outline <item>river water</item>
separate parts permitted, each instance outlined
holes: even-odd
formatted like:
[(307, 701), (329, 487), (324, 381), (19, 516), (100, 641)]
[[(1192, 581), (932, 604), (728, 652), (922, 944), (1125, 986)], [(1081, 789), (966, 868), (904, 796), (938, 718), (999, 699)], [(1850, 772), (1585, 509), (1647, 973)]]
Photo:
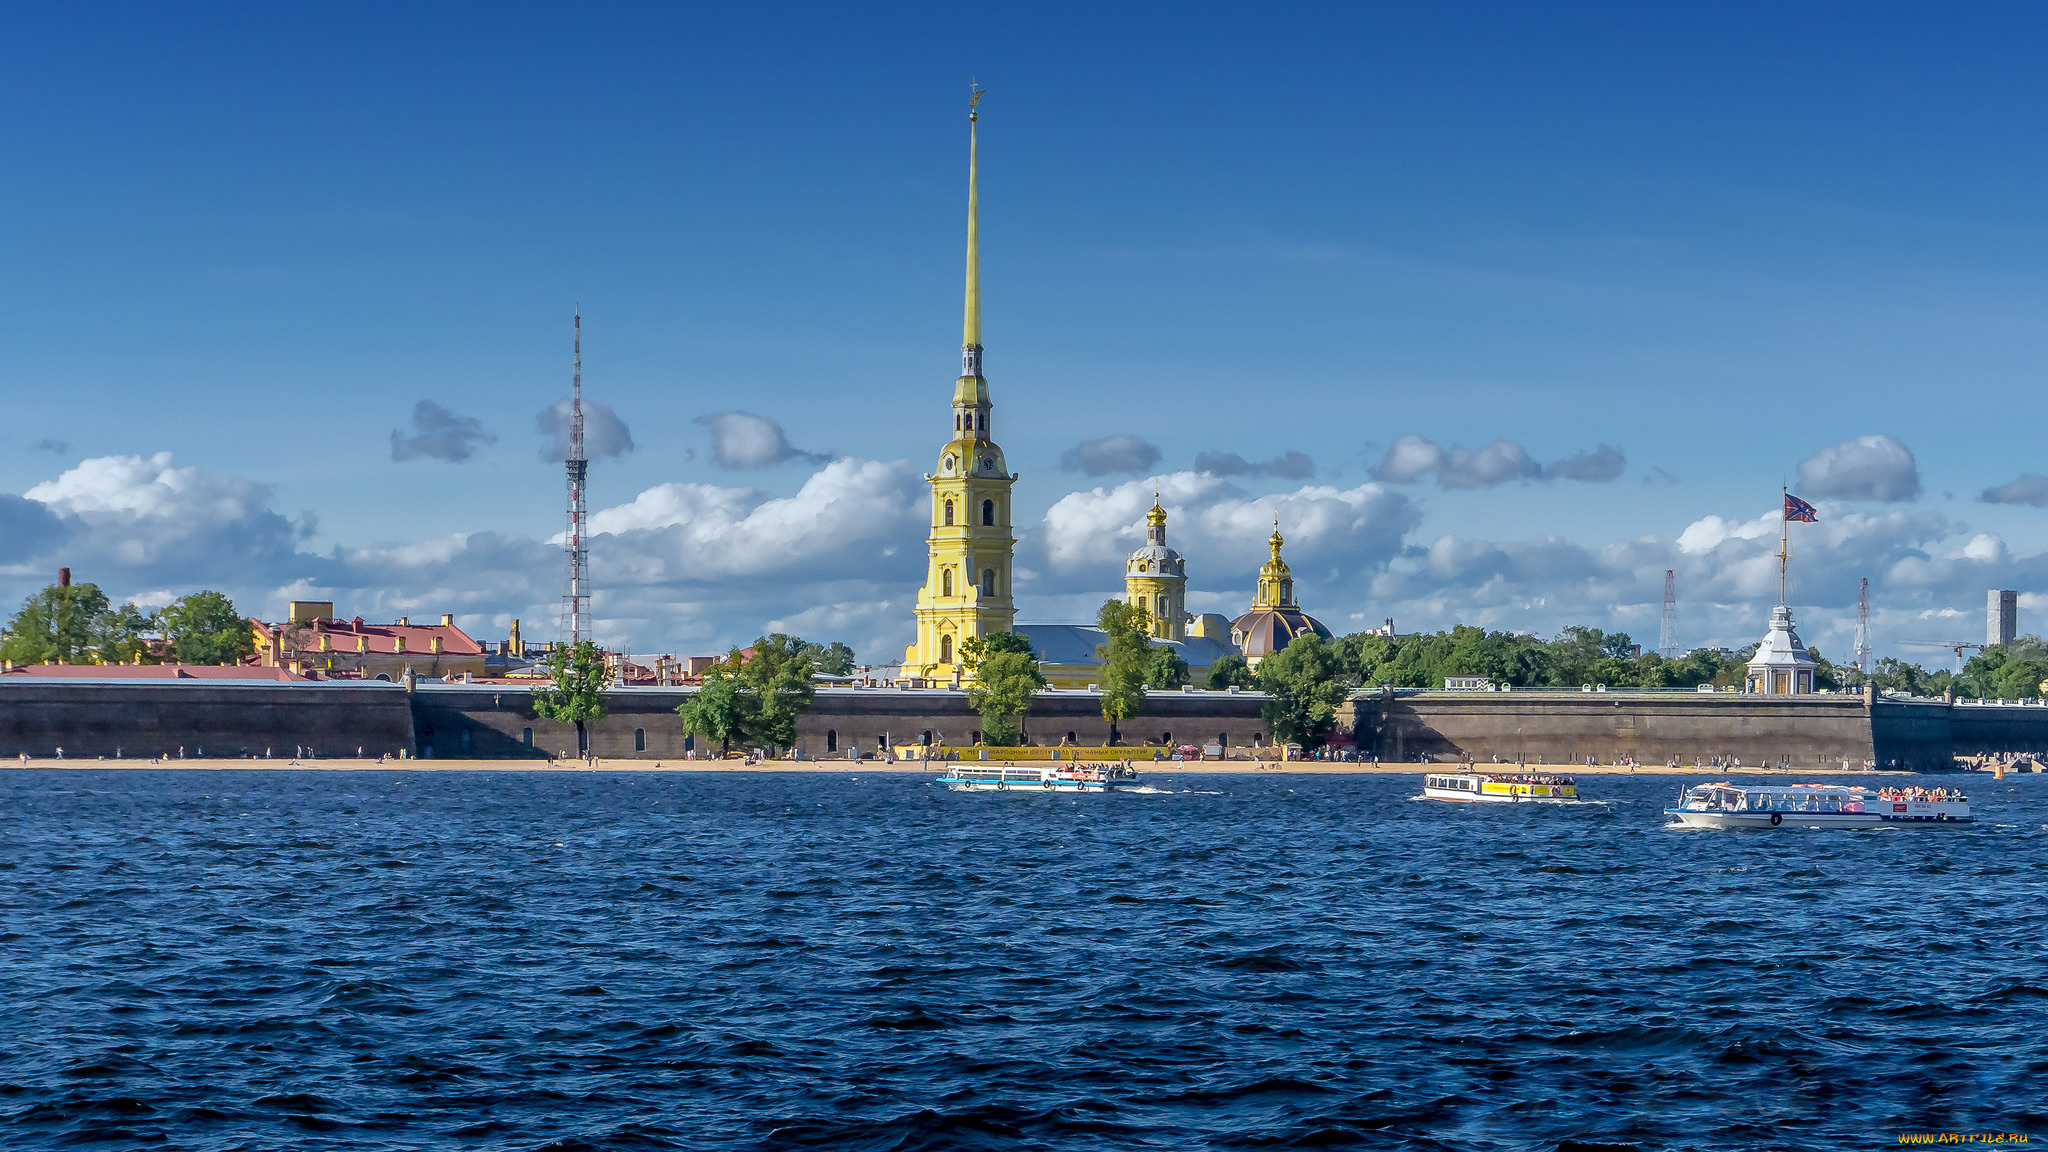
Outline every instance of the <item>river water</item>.
[(1685, 832), (1663, 826), (1679, 777), (1582, 777), (1604, 806), (1471, 806), (1418, 801), (1419, 776), (1151, 776), (1159, 794), (1082, 797), (958, 794), (900, 775), (9, 770), (0, 793), (0, 1146), (216, 1149), (1141, 1149), (1321, 1147), (1491, 1149), (1878, 1147), (1907, 1132), (2048, 1132), (2048, 780), (1970, 780), (1979, 825), (1967, 831)]

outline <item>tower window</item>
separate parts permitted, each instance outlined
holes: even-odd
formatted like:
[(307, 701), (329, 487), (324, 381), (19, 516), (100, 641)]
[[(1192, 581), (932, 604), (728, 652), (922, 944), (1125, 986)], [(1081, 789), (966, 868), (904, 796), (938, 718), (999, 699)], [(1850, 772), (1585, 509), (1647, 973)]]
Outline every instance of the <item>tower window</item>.
[(995, 506), (993, 500), (985, 499), (982, 503), (982, 525), (987, 526), (994, 526), (996, 522), (995, 517)]
[(953, 658), (953, 644), (951, 635), (942, 635), (940, 639), (939, 656), (939, 663), (951, 664)]
[(942, 522), (943, 526), (952, 526), (955, 521), (954, 503), (950, 500), (946, 500), (943, 506), (943, 517)]
[(953, 596), (953, 580), (951, 568), (944, 568), (941, 574), (941, 596)]
[(981, 594), (985, 597), (992, 597), (996, 595), (995, 586), (995, 573), (993, 569), (984, 569), (982, 575)]

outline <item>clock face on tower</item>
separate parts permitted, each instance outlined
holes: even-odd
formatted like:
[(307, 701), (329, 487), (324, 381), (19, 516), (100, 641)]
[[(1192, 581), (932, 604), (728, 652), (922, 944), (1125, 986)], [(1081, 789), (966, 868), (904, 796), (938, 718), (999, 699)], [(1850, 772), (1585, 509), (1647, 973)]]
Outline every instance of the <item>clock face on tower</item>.
[(956, 465), (956, 457), (949, 453), (944, 457), (942, 470), (944, 474), (950, 475), (955, 471)]
[(992, 469), (994, 465), (993, 457), (983, 456), (980, 461), (980, 466), (983, 471), (987, 471)]

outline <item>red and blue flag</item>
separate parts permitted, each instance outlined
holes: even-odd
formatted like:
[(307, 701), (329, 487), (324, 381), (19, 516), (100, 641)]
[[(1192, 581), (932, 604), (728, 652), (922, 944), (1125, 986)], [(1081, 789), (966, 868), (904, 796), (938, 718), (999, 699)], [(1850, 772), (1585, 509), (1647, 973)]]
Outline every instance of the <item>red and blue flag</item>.
[(1814, 506), (1800, 498), (1786, 493), (1784, 497), (1784, 517), (1785, 521), (1808, 522), (1817, 522), (1817, 512)]

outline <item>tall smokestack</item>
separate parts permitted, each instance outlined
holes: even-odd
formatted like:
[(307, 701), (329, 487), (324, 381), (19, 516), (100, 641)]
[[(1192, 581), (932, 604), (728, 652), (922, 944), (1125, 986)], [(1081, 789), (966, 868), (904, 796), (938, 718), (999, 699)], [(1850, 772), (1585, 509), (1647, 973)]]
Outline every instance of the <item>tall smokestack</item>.
[(67, 567), (63, 567), (59, 569), (58, 578), (58, 586), (61, 588), (69, 588), (71, 585), (71, 570)]

